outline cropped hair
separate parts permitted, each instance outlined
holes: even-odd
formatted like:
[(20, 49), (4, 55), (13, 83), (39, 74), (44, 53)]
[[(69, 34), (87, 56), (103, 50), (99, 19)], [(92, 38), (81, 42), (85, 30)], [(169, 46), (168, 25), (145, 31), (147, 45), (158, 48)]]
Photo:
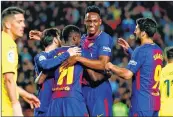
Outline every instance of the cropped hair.
[(168, 60), (173, 59), (173, 46), (171, 47), (169, 47), (165, 48), (165, 50), (166, 56)]
[(154, 19), (148, 18), (139, 18), (138, 20), (137, 18), (136, 24), (138, 24), (139, 28), (141, 31), (145, 31), (148, 36), (149, 37), (153, 37), (157, 30), (157, 25), (156, 21), (152, 20)]
[(86, 14), (90, 12), (92, 12), (97, 13), (101, 18), (101, 15), (99, 7), (95, 5), (91, 5), (93, 6), (88, 6), (85, 13)]
[(62, 32), (62, 37), (66, 43), (68, 40), (69, 42), (68, 38), (70, 34), (70, 33), (75, 32), (79, 34), (81, 34), (80, 30), (77, 26), (73, 25), (68, 25), (65, 27), (64, 28)]
[(4, 19), (9, 16), (12, 16), (18, 14), (25, 14), (25, 11), (22, 9), (18, 7), (9, 7), (7, 8), (2, 11), (2, 16), (1, 14), (2, 19), (2, 23), (4, 23)]
[(53, 43), (53, 39), (55, 38), (58, 39), (60, 35), (60, 30), (56, 28), (48, 28), (50, 29), (45, 29), (43, 32), (41, 39), (41, 43), (45, 46), (43, 47), (46, 47), (52, 44)]

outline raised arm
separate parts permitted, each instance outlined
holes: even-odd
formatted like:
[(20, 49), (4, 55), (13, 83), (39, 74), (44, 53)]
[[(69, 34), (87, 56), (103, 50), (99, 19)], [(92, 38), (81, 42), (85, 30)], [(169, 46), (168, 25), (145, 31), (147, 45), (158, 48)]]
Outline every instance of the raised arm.
[(125, 52), (128, 52), (128, 54), (132, 55), (133, 51), (130, 47), (126, 40), (125, 40), (122, 38), (118, 38), (118, 45), (119, 45), (123, 48)]

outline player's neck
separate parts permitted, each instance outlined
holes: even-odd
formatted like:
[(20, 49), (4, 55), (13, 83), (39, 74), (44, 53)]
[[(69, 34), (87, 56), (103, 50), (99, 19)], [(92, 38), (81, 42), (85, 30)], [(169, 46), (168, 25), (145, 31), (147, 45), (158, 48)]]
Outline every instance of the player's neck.
[(95, 34), (88, 34), (89, 38), (90, 36), (91, 38), (96, 36), (100, 34), (101, 32), (100, 28)]
[(15, 36), (10, 30), (6, 29), (2, 30), (7, 33), (14, 41), (18, 38), (16, 37)]
[(56, 48), (52, 46), (54, 45), (50, 45), (45, 48), (45, 52), (49, 52), (55, 49)]
[(150, 38), (145, 38), (141, 39), (141, 45), (147, 44), (151, 44), (154, 43), (152, 39)]

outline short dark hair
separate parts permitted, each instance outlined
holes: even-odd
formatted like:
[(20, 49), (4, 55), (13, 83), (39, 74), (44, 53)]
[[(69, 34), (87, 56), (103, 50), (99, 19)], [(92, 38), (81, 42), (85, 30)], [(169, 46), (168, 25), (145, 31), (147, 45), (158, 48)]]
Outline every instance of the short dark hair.
[(85, 13), (86, 14), (90, 12), (94, 12), (97, 13), (101, 18), (101, 15), (99, 7), (95, 5), (91, 5), (93, 6), (88, 6)]
[(157, 25), (156, 21), (152, 20), (154, 19), (148, 18), (139, 18), (138, 20), (137, 18), (136, 24), (138, 24), (139, 28), (141, 31), (145, 31), (148, 36), (149, 37), (153, 37), (155, 33), (157, 30)]
[(18, 7), (9, 7), (5, 9), (2, 11), (2, 24), (5, 17), (6, 18), (8, 16), (12, 16), (16, 14), (23, 14), (26, 12), (24, 10)]
[(167, 47), (166, 50), (166, 56), (168, 60), (173, 59), (173, 47)]
[(65, 27), (64, 28), (62, 32), (62, 36), (65, 42), (69, 41), (68, 38), (70, 34), (70, 33), (74, 32), (80, 34), (81, 34), (80, 30), (77, 26), (73, 25), (68, 25)]
[(52, 44), (54, 38), (58, 39), (58, 36), (60, 36), (60, 30), (56, 28), (48, 28), (50, 29), (45, 29), (43, 32), (41, 39), (41, 43), (45, 46), (43, 47), (47, 47), (47, 46)]

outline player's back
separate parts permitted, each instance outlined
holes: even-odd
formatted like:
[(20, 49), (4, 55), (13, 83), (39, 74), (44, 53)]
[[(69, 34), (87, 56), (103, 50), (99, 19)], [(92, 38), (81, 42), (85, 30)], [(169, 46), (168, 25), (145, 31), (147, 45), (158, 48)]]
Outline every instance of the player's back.
[[(54, 58), (52, 57), (56, 56), (56, 52), (54, 51), (50, 51), (52, 52), (47, 53), (49, 52), (42, 52), (38, 54), (34, 57), (35, 67), (35, 71), (37, 75), (36, 75), (37, 77), (40, 73), (41, 72), (48, 75), (47, 76), (47, 77), (43, 83), (44, 84), (38, 85), (37, 86), (38, 90), (38, 94), (37, 94), (39, 99), (41, 103), (40, 107), (35, 109), (36, 112), (40, 111), (41, 112), (47, 112), (48, 108), (52, 98), (52, 90), (54, 74), (55, 69), (43, 70), (45, 69), (41, 68), (41, 65), (40, 67), (38, 61), (40, 61), (44, 59), (46, 60), (47, 59)], [(37, 116), (37, 113), (35, 113), (36, 115), (34, 116)]]
[(138, 63), (134, 61), (130, 61), (129, 64), (138, 65), (136, 64), (141, 64), (141, 65), (137, 72), (134, 76), (136, 77), (134, 79), (133, 77), (132, 90), (132, 96), (131, 101), (132, 105), (131, 110), (140, 111), (146, 111), (151, 110), (158, 111), (160, 108), (160, 96), (158, 86), (159, 88), (159, 76), (161, 71), (163, 58), (162, 53), (162, 49), (161, 51), (160, 47), (155, 44), (145, 44), (141, 46), (137, 48), (136, 48), (132, 56), (133, 59), (133, 55), (139, 56), (137, 55), (141, 54), (143, 56), (137, 61), (141, 63)]
[[(56, 69), (55, 74), (55, 78), (53, 88), (53, 93), (52, 97), (53, 99), (57, 98), (66, 97), (73, 97), (78, 99), (79, 100), (83, 100), (83, 96), (82, 93), (80, 80), (81, 80), (83, 74), (83, 70), (82, 66), (78, 63), (74, 65), (67, 68), (63, 68), (61, 65)], [(62, 47), (58, 49), (60, 50), (58, 51), (57, 52), (58, 56), (59, 56), (63, 53), (67, 51), (68, 48), (69, 50), (69, 47)]]
[(160, 81), (160, 85), (161, 101), (161, 107), (159, 113), (160, 116), (173, 116), (173, 113), (172, 108), (170, 108), (173, 104), (173, 63), (169, 63), (162, 69)]

